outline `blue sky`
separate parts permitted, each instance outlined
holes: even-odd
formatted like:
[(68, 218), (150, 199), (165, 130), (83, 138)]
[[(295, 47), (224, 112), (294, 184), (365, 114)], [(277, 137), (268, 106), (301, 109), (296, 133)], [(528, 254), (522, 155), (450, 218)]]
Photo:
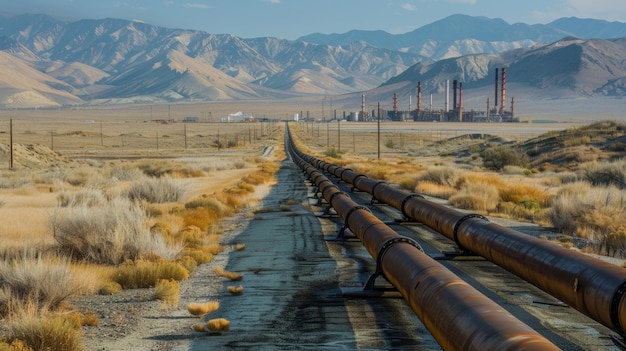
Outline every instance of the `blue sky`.
[(501, 18), (510, 23), (524, 22), (529, 24), (546, 23), (558, 18), (572, 16), (626, 22), (626, 1), (622, 0), (406, 0), (399, 1), (389, 0), (18, 0), (0, 0), (0, 15), (11, 15), (30, 13), (43, 13), (67, 20), (113, 18), (140, 20), (150, 24), (167, 27), (200, 30), (215, 34), (229, 33), (246, 38), (270, 36), (288, 39), (295, 39), (303, 35), (313, 33), (343, 33), (353, 29), (382, 30), (395, 34), (408, 32), (424, 25), (456, 13), (493, 18)]

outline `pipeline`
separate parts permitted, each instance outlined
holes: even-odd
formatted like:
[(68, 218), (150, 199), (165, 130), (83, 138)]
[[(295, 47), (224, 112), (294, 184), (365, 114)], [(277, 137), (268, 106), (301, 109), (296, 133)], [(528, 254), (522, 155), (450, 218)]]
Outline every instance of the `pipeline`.
[[(294, 162), (304, 171), (325, 199), (345, 222), (347, 228), (358, 237), (368, 252), (377, 261), (377, 269), (400, 293), (433, 336), (444, 350), (559, 350), (554, 344), (525, 324), (451, 272), (442, 265), (424, 253), (416, 242), (400, 235), (382, 222), (366, 208), (355, 203), (347, 193), (343, 192), (334, 184), (315, 166), (306, 160), (290, 141), (288, 128), (285, 129), (285, 145)], [(339, 167), (327, 164), (325, 168), (339, 171)]]
[(417, 221), (452, 240), (462, 249), (479, 255), (523, 279), (624, 337), (626, 326), (626, 269), (576, 251), (570, 250), (541, 239), (489, 222), (485, 217), (475, 214), (468, 214), (427, 200), (417, 194), (409, 193), (348, 169), (336, 166), (310, 156), (300, 153), (300, 157), (352, 185), (354, 189), (367, 192), (376, 200), (394, 207), (409, 219)]

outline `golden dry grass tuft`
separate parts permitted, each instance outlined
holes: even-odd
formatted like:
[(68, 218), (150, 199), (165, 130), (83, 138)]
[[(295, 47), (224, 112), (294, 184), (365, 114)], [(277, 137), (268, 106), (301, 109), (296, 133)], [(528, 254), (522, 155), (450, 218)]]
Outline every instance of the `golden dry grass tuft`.
[(7, 326), (8, 330), (7, 342), (12, 343), (17, 340), (33, 350), (60, 351), (76, 351), (83, 350), (82, 337), (78, 326), (73, 322), (62, 315), (43, 317), (33, 316), (25, 316), (17, 320), (9, 322)]
[(177, 281), (170, 279), (159, 279), (156, 284), (153, 296), (156, 300), (162, 301), (164, 309), (173, 308), (177, 308), (179, 303), (180, 295), (180, 287)]
[(457, 193), (451, 196), (448, 200), (453, 206), (464, 209), (485, 212), (495, 209), (498, 203), (499, 197), (497, 188), (494, 185), (486, 183), (466, 183)]
[(219, 309), (220, 304), (216, 301), (211, 301), (203, 303), (191, 303), (187, 305), (187, 309), (190, 314), (197, 317), (201, 318), (207, 314), (216, 310)]
[(228, 286), (227, 289), (228, 292), (233, 295), (240, 295), (244, 292), (242, 291), (244, 290), (242, 285), (238, 285), (240, 286)]
[(235, 248), (237, 251), (241, 251), (245, 249), (246, 246), (245, 243), (237, 243), (235, 247)]
[(223, 318), (220, 318), (216, 319), (212, 319), (207, 322), (207, 329), (211, 332), (215, 332), (219, 333), (229, 331), (230, 329), (230, 321), (227, 320)]
[(457, 192), (457, 189), (452, 186), (440, 184), (428, 181), (422, 181), (417, 184), (413, 190), (418, 193), (440, 198), (447, 199), (455, 193)]
[(89, 327), (98, 326), (99, 324), (99, 319), (97, 315), (91, 312), (84, 312), (81, 317), (81, 324), (84, 326), (91, 326)]
[(194, 324), (192, 327), (193, 330), (197, 332), (202, 332), (206, 331), (205, 326), (205, 324)]
[(225, 271), (223, 267), (219, 266), (216, 266), (214, 270), (215, 272), (218, 276), (226, 278), (232, 281), (237, 281), (242, 280), (244, 275), (235, 272)]
[(189, 277), (189, 271), (179, 263), (175, 261), (165, 260), (160, 260), (155, 262), (151, 261), (140, 260), (135, 262), (129, 261), (119, 266), (111, 279), (120, 284), (125, 289), (133, 289), (154, 287), (157, 282), (161, 279), (170, 279), (178, 281), (184, 280)]
[(26, 345), (21, 341), (16, 339), (9, 343), (2, 341), (0, 341), (0, 351), (34, 351), (34, 350)]

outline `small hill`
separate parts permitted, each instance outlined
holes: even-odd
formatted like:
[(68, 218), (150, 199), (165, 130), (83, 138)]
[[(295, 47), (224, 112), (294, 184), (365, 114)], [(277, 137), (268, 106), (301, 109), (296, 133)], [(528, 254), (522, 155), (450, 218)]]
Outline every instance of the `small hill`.
[[(59, 154), (48, 147), (37, 144), (33, 145), (17, 144), (13, 144), (13, 166), (16, 168), (25, 168), (42, 169), (57, 166), (71, 162), (69, 159)], [(0, 158), (7, 160), (10, 158), (10, 153), (9, 146), (5, 144), (0, 144)]]

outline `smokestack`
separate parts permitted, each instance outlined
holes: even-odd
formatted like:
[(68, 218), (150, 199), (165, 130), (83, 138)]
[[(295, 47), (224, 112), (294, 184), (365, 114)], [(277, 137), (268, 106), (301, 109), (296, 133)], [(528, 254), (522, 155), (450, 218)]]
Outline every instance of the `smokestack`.
[(459, 122), (462, 122), (463, 118), (463, 111), (462, 92), (462, 82), (460, 82), (459, 85)]
[(422, 109), (422, 91), (421, 82), (418, 82), (417, 89), (417, 115), (418, 117)]
[(488, 96), (487, 101), (486, 117), (486, 121), (489, 122), (490, 122), (490, 100)]
[(457, 80), (453, 80), (453, 105), (452, 107), (453, 111), (457, 109), (457, 98), (458, 82)]
[[(449, 112), (449, 106), (450, 98), (449, 93), (450, 87), (449, 80), (446, 80), (446, 89), (445, 108), (445, 112)], [(431, 102), (431, 111), (432, 109), (432, 100)], [(431, 96), (431, 101), (432, 99), (432, 94)]]
[(502, 75), (501, 80), (502, 78), (501, 89), (501, 102), (500, 113), (503, 114), (505, 110), (506, 100), (506, 68), (502, 67)]
[(494, 106), (494, 110), (497, 110), (498, 102), (498, 98), (499, 90), (498, 92), (499, 80), (499, 70), (497, 67), (495, 70), (495, 93)]
[(362, 98), (361, 111), (361, 116), (362, 120), (365, 120), (365, 94), (362, 94)]
[(511, 119), (514, 119), (515, 115), (514, 107), (515, 101), (513, 96), (511, 99)]
[(397, 114), (398, 112), (398, 94), (396, 93), (394, 93), (394, 100), (393, 104), (394, 114)]

